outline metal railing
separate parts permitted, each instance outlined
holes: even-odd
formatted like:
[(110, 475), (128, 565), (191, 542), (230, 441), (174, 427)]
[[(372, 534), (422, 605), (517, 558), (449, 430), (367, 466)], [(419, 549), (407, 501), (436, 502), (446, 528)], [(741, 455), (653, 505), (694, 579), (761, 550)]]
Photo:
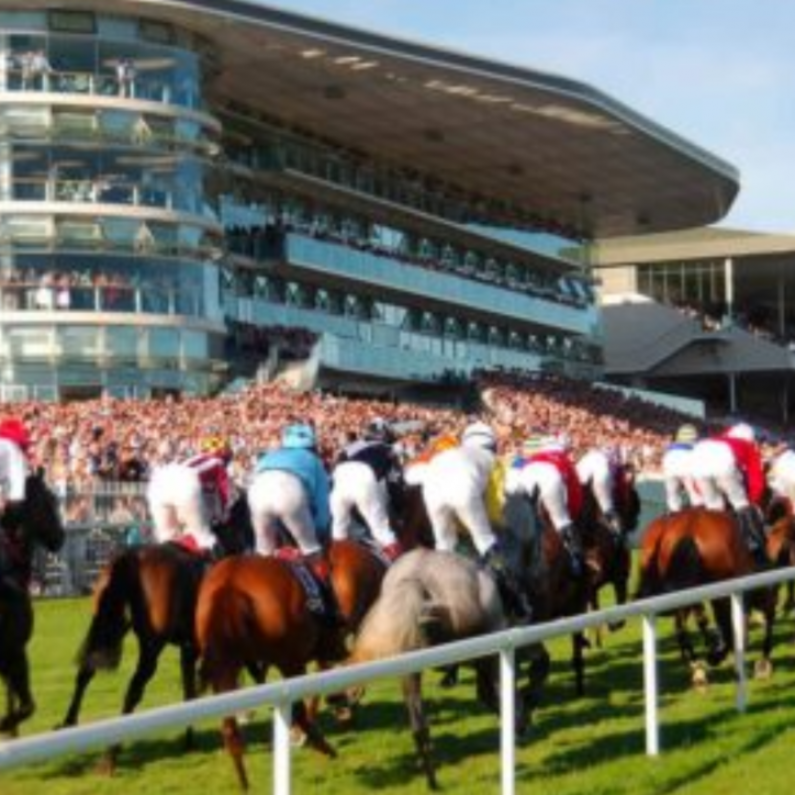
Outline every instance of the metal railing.
[(290, 795), (292, 789), (290, 728), (293, 703), (308, 697), (327, 694), (386, 677), (399, 677), (433, 667), (440, 667), (497, 654), (500, 658), (500, 714), (501, 792), (505, 795), (514, 795), (516, 758), (515, 711), (516, 649), (616, 621), (637, 618), (642, 620), (646, 747), (647, 756), (657, 756), (660, 751), (657, 662), (657, 615), (671, 610), (720, 597), (730, 597), (735, 640), (734, 657), (737, 677), (736, 704), (738, 711), (745, 711), (748, 699), (745, 666), (745, 618), (742, 595), (746, 592), (795, 580), (795, 567), (755, 575), (692, 589), (540, 625), (508, 630), (416, 652), (385, 660), (287, 680), (152, 710), (126, 717), (100, 721), (90, 725), (14, 741), (0, 746), (0, 770), (16, 767), (71, 752), (79, 752), (146, 735), (165, 728), (182, 727), (203, 719), (216, 718), (267, 705), (273, 709), (273, 792), (279, 795)]

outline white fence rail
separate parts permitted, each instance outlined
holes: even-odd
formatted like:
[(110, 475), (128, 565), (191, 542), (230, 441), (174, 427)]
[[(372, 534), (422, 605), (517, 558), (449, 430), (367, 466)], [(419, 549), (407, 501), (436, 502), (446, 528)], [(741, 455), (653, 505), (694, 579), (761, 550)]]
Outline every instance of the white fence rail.
[(504, 631), (415, 652), (391, 659), (276, 682), (182, 704), (164, 707), (121, 718), (99, 721), (88, 725), (0, 744), (0, 771), (68, 753), (80, 752), (153, 733), (162, 729), (186, 726), (202, 719), (218, 718), (244, 710), (268, 706), (274, 709), (273, 734), (273, 792), (277, 795), (291, 795), (291, 748), (289, 733), (293, 703), (311, 696), (326, 694), (387, 677), (397, 677), (433, 667), (439, 667), (496, 654), (500, 656), (501, 686), (501, 792), (505, 795), (515, 794), (515, 750), (514, 717), (515, 652), (517, 648), (615, 621), (637, 618), (642, 619), (645, 704), (646, 751), (649, 756), (660, 752), (658, 702), (656, 616), (673, 609), (720, 597), (731, 598), (735, 640), (734, 656), (737, 675), (737, 709), (743, 712), (747, 703), (745, 660), (745, 616), (742, 596), (746, 592), (795, 580), (795, 568), (773, 571), (683, 591), (558, 621)]

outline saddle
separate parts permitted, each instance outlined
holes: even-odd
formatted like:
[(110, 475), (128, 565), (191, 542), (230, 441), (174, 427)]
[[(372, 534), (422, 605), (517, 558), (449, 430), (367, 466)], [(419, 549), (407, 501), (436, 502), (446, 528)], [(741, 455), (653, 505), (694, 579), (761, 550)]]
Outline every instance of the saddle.
[(324, 623), (331, 624), (339, 623), (339, 611), (332, 588), (318, 577), (307, 563), (298, 549), (290, 546), (284, 546), (276, 550), (273, 556), (288, 564), (292, 572), (304, 590), (307, 609)]

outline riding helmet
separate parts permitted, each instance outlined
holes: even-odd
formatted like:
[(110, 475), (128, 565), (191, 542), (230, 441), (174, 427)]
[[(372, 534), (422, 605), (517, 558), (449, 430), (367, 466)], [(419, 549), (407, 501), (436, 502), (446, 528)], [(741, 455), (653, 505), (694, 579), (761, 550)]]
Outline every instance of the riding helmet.
[(310, 425), (304, 424), (293, 424), (285, 428), (282, 434), (282, 443), (283, 447), (293, 449), (311, 449), (316, 447), (317, 441), (315, 431)]

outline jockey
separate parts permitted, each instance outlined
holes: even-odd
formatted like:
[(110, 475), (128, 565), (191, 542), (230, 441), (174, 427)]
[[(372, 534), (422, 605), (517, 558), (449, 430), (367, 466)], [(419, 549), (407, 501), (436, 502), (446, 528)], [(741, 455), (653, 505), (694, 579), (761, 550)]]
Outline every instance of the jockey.
[(766, 543), (763, 520), (759, 507), (763, 496), (765, 481), (761, 457), (753, 428), (745, 423), (738, 423), (721, 435), (698, 442), (692, 451), (692, 464), (697, 486), (703, 498), (705, 507), (711, 510), (724, 510), (727, 502), (735, 512), (744, 538), (758, 565), (763, 566), (767, 564)]
[[(24, 502), (26, 483), (29, 472), (27, 456), (31, 441), (28, 429), (18, 418), (6, 418), (0, 422), (0, 518), (8, 511), (16, 509)], [(8, 565), (6, 558), (6, 546), (0, 525), (0, 577), (4, 573)]]
[(279, 538), (279, 530), (285, 530), (298, 547), (307, 564), (330, 595), (330, 568), (322, 545), (327, 539), (330, 520), (329, 505), (329, 478), (317, 451), (317, 440), (315, 431), (310, 425), (298, 423), (288, 426), (283, 430), (280, 447), (263, 455), (257, 463), (254, 478), (248, 490), (248, 499), (255, 536), (256, 552), (269, 557), (285, 542)]
[(699, 432), (695, 425), (687, 423), (679, 427), (672, 442), (665, 450), (662, 460), (662, 468), (665, 487), (667, 509), (669, 513), (675, 513), (683, 509), (686, 504), (692, 507), (700, 507), (703, 503), (703, 499), (697, 487), (693, 477), (692, 456), (693, 449), (699, 438)]
[(434, 536), (436, 549), (443, 551), (454, 551), (457, 543), (457, 528), (460, 524), (468, 530), (477, 552), (494, 576), (506, 606), (513, 612), (519, 621), (530, 621), (531, 609), (514, 572), (512, 572), (488, 519), (485, 503), (485, 495), (495, 464), (497, 441), (493, 430), (483, 422), (476, 422), (465, 428), (459, 446), (450, 448), (436, 454), (427, 464), (422, 480), (423, 495)]
[(552, 524), (561, 537), (570, 557), (572, 573), (577, 577), (584, 575), (584, 557), (580, 535), (574, 523), (579, 517), (583, 503), (582, 487), (575, 467), (559, 438), (554, 436), (539, 435), (531, 437), (525, 444), (522, 453), (513, 464), (506, 480), (506, 493), (524, 493), (532, 500), (539, 499)]
[(583, 488), (590, 487), (604, 519), (608, 527), (616, 536), (620, 536), (623, 531), (622, 523), (615, 506), (615, 499), (616, 481), (620, 464), (618, 459), (617, 452), (612, 446), (604, 445), (590, 450), (576, 463), (576, 469), (579, 481)]
[(342, 451), (333, 474), (333, 487), (330, 503), (332, 519), (332, 536), (334, 540), (348, 539), (352, 522), (352, 511), (356, 508), (388, 560), (393, 561), (401, 554), (402, 549), (390, 525), (388, 484), (400, 479), (401, 473), (400, 463), (392, 445), (395, 439), (392, 429), (384, 420), (377, 419), (371, 422), (364, 431), (362, 439), (346, 445)]
[(226, 440), (216, 436), (211, 436), (201, 440), (199, 453), (181, 461), (168, 464), (155, 470), (152, 476), (147, 493), (150, 511), (153, 520), (155, 540), (159, 543), (178, 541), (183, 545), (210, 556), (217, 555), (219, 548), (212, 528), (226, 520), (230, 504), (231, 486), (227, 468), (233, 454)]
[(789, 502), (790, 510), (795, 514), (795, 450), (787, 448), (779, 452), (772, 461), (769, 472), (768, 481), (774, 497), (784, 498)]

